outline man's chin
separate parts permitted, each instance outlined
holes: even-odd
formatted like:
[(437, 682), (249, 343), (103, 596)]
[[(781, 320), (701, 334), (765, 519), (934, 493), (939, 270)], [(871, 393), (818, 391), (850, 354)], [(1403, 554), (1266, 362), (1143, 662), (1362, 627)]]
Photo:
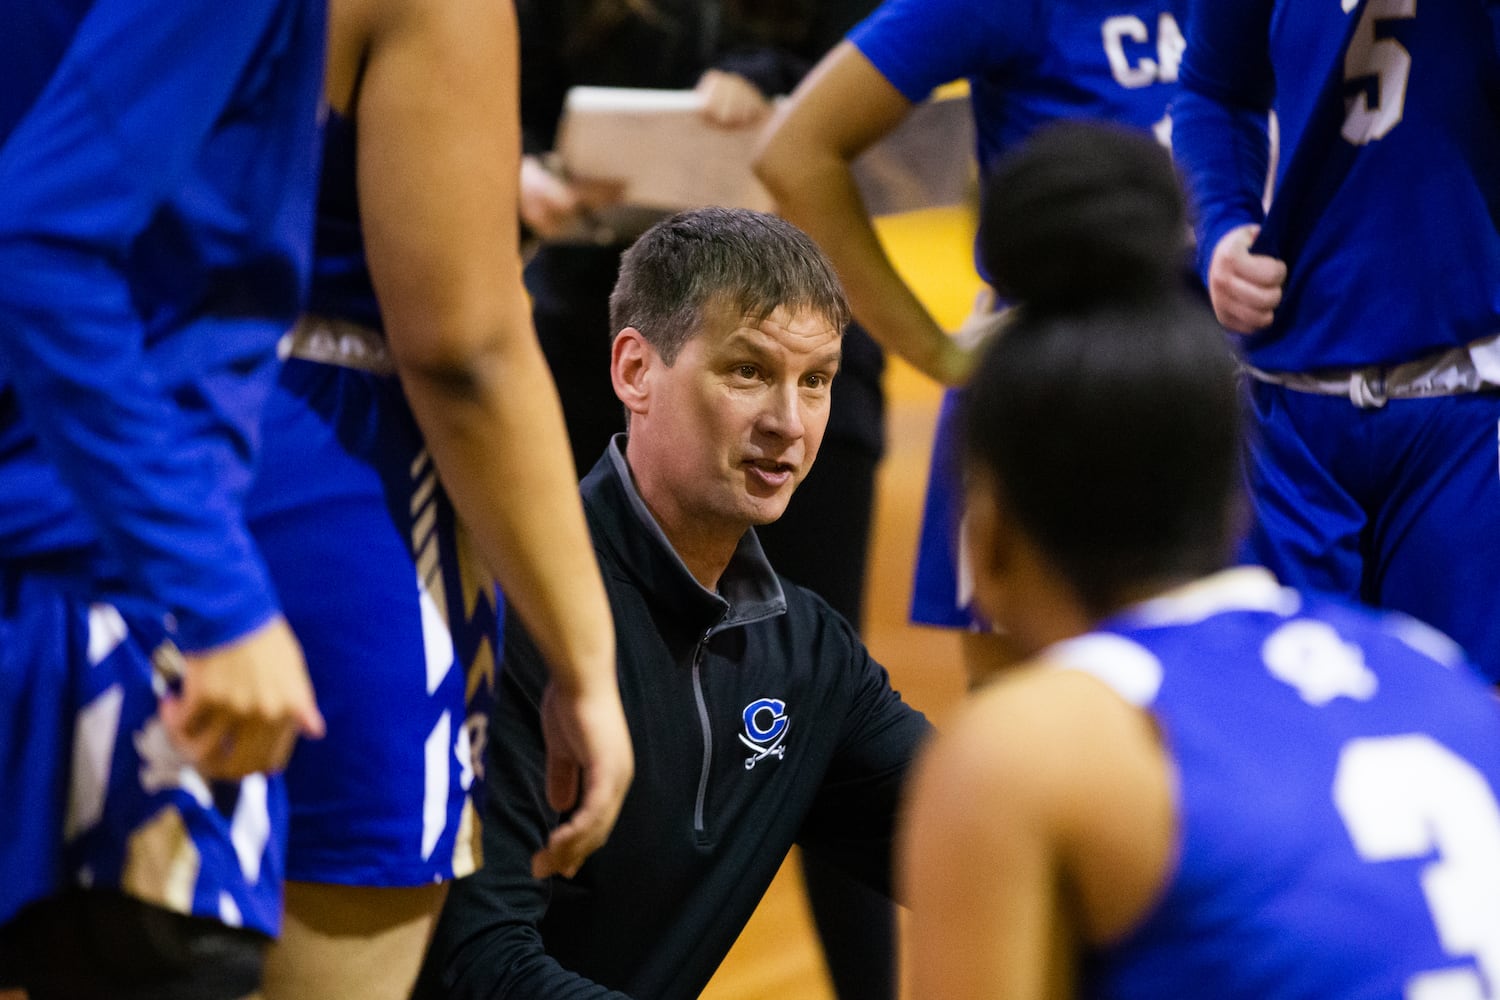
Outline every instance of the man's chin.
[(790, 485), (770, 496), (749, 496), (748, 513), (752, 526), (762, 526), (775, 522), (783, 515), (790, 501), (794, 486)]

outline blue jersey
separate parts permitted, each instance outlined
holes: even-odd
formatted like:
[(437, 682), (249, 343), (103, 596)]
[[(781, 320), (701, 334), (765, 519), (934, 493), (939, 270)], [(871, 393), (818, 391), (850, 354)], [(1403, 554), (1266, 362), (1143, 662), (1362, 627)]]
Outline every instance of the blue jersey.
[(317, 207), (315, 252), (309, 310), (313, 314), (350, 321), (379, 332), (383, 327), (366, 258), (356, 182), (356, 129), (352, 120), (336, 112), (330, 112), (325, 127), (322, 169)]
[(89, 593), (170, 616), (178, 643), (189, 650), (218, 646), (261, 624), (275, 612), (274, 593), (239, 512), (254, 453), (258, 410), (274, 376), (274, 343), (300, 309), (309, 266), (325, 12), (323, 3), (276, 0), (187, 5), (159, 0), (48, 0), (9, 6), (0, 40), (0, 368), (0, 563), (66, 569)]
[(1284, 298), (1272, 326), (1245, 341), (1249, 361), (1265, 370), (1298, 371), (1403, 362), (1500, 332), (1500, 68), (1490, 0), (1366, 0), (1362, 3), (1333, 0), (1205, 0), (1193, 7), (1181, 95), (1173, 109), (1175, 146), (1199, 210), (1200, 265), (1205, 274), (1218, 239), (1236, 225), (1261, 221), (1266, 171), (1265, 115), (1274, 105), (1282, 142), (1271, 205), (1257, 251), (1283, 258), (1289, 269)]
[(911, 102), (922, 102), (935, 87), (962, 78), (969, 81), (981, 171), (988, 171), (998, 157), (1045, 124), (1058, 119), (1085, 118), (1155, 129), (1165, 142), (1167, 105), (1175, 92), (1184, 41), (1179, 27), (1189, 0), (888, 0), (849, 34), (850, 42)]
[(1151, 914), (1121, 942), (1087, 957), (1085, 996), (1114, 1000), (1179, 995), (1262, 1000), (1489, 995), (1500, 968), (1500, 706), (1444, 636), (1403, 616), (1385, 615), (1298, 595), (1259, 569), (1238, 569), (1137, 607), (1087, 636), (1058, 645), (1049, 659), (1095, 674), (1154, 715), (1176, 771), (1179, 840), (1168, 884)]
[[(1184, 40), (1179, 26), (1189, 0), (888, 0), (850, 33), (849, 40), (901, 94), (914, 103), (924, 100), (935, 87), (962, 78), (969, 82), (980, 169), (986, 173), (1000, 156), (1053, 120), (1079, 118), (1104, 120), (1154, 131), (1165, 142), (1170, 134), (1166, 108), (1174, 95)], [(957, 548), (960, 484), (950, 446), (958, 398), (950, 391), (938, 431), (923, 518), (912, 618), (919, 623), (966, 628), (977, 623), (967, 603), (968, 582), (959, 580)]]

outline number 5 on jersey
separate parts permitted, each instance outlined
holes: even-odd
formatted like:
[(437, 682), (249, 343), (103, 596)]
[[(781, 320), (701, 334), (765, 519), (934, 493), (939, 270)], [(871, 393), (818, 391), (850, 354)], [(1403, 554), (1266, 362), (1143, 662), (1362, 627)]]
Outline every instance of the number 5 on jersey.
[[(1394, 38), (1376, 36), (1382, 26), (1391, 21), (1415, 18), (1417, 0), (1369, 0), (1352, 37), (1344, 60), (1344, 78), (1347, 84), (1360, 84), (1360, 90), (1346, 100), (1346, 116), (1341, 132), (1345, 140), (1355, 145), (1364, 145), (1386, 136), (1402, 120), (1411, 60), (1408, 50)], [(1345, 12), (1351, 11), (1358, 0), (1343, 0)]]

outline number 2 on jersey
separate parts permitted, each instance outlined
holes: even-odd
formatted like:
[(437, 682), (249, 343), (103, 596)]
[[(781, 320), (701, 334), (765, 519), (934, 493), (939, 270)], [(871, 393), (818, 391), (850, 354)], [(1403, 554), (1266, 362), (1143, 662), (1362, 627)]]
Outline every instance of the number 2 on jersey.
[(1421, 872), (1421, 886), (1443, 951), (1459, 959), (1472, 958), (1479, 970), (1464, 966), (1421, 972), (1406, 982), (1406, 1000), (1489, 1000), (1500, 985), (1500, 806), (1482, 774), (1466, 760), (1424, 734), (1350, 740), (1341, 752), (1333, 790), (1334, 801), (1361, 859), (1372, 862), (1435, 857)]
[[(1345, 55), (1344, 76), (1346, 83), (1360, 83), (1362, 89), (1346, 101), (1346, 115), (1341, 132), (1345, 140), (1355, 145), (1364, 145), (1386, 136), (1402, 120), (1408, 79), (1411, 67), (1411, 55), (1400, 42), (1392, 38), (1376, 38), (1377, 26), (1384, 21), (1415, 18), (1417, 0), (1368, 0)], [(1352, 8), (1353, 4), (1345, 0), (1345, 10)]]

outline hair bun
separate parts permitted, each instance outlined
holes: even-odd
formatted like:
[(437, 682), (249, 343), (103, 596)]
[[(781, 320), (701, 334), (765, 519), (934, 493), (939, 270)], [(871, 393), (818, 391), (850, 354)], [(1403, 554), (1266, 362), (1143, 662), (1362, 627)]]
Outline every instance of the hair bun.
[(1169, 153), (1148, 134), (1116, 125), (1070, 120), (1048, 125), (998, 162), (986, 181), (981, 212), (980, 258), (1000, 294), (1033, 310), (1072, 310), (1151, 297), (1182, 286), (1188, 263), (1188, 236), (1184, 196)]

